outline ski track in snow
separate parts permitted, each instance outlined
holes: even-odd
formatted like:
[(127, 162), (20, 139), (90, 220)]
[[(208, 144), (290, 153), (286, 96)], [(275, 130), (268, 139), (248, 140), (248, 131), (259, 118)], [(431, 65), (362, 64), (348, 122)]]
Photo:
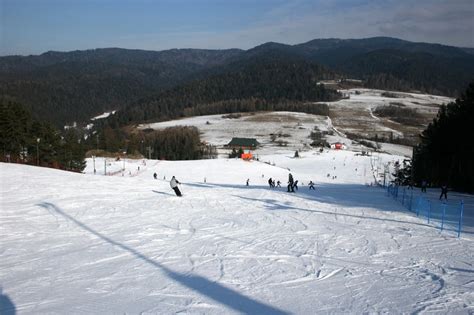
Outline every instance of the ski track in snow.
[[(474, 312), (474, 251), (472, 233), (459, 239), (448, 233), (443, 233), (407, 212), (380, 189), (363, 185), (373, 181), (370, 158), (347, 152), (330, 152), (318, 155), (303, 151), (301, 159), (293, 159), (291, 153), (266, 157), (275, 161), (278, 167), (260, 163), (235, 160), (169, 161), (148, 161), (134, 177), (92, 175), (90, 164), (83, 175), (18, 165), (0, 164), (2, 186), (0, 286), (14, 303), (19, 314), (64, 313), (110, 314), (115, 313), (196, 313), (217, 314), (252, 313), (256, 314), (373, 313), (419, 313), (428, 312), (468, 314)], [(267, 186), (268, 176), (286, 182), (288, 175), (288, 167), (301, 184), (298, 193), (286, 193), (286, 187), (271, 190)], [(182, 182), (183, 198), (174, 197), (167, 181), (173, 174)], [(316, 192), (309, 191), (307, 184), (310, 179), (316, 182)], [(141, 161), (128, 161), (130, 169), (136, 169)], [(338, 176), (337, 181), (327, 177), (327, 172)], [(251, 185), (247, 188), (244, 183), (248, 177)], [(386, 161), (394, 157), (381, 155)], [(160, 180), (152, 179), (156, 171)]]

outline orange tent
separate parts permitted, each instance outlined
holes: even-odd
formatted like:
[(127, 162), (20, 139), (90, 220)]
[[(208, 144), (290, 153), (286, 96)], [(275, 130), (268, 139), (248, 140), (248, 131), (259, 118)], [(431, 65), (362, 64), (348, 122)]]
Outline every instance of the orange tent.
[(251, 153), (245, 153), (241, 154), (241, 159), (246, 160), (251, 160), (253, 156), (252, 155)]

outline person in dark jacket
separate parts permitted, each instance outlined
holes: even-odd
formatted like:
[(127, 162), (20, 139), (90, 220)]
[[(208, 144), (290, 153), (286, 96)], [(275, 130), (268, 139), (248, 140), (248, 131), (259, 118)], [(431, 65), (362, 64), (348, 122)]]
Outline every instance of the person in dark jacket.
[(298, 180), (296, 180), (295, 182), (294, 180), (293, 188), (297, 190), (295, 191), (298, 191)]
[(310, 189), (315, 190), (314, 184), (311, 180), (309, 183), (309, 190), (312, 190)]
[(273, 181), (271, 177), (270, 177), (268, 181), (268, 183), (271, 189), (272, 187), (273, 189)]
[(153, 176), (156, 181), (157, 178), (157, 174), (155, 173), (154, 172)]
[(170, 186), (174, 191), (177, 196), (181, 197), (182, 195), (178, 187), (178, 184), (181, 184), (175, 177), (174, 175), (170, 181)]
[(290, 192), (294, 192), (294, 186), (293, 188), (294, 182), (293, 177), (291, 173), (289, 173), (288, 186), (288, 190), (286, 191)]
[(426, 194), (427, 182), (426, 180), (422, 180), (421, 185), (421, 192), (425, 192)]
[(444, 199), (447, 200), (447, 196), (448, 188), (446, 184), (445, 184), (441, 186), (441, 193), (439, 199), (440, 201), (442, 198), (444, 194)]

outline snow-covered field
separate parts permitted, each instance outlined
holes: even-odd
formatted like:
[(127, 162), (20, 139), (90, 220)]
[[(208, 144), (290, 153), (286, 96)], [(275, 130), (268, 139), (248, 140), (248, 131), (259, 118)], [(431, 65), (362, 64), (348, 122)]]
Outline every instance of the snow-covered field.
[[(292, 150), (275, 154), (262, 154), (262, 161), (271, 161), (275, 166), (260, 162), (222, 159), (193, 161), (107, 161), (107, 166), (116, 176), (103, 176), (104, 160), (96, 159), (96, 175), (90, 159), (85, 174), (77, 174), (42, 168), (0, 163), (1, 194), (0, 231), (0, 282), (3, 304), (0, 313), (7, 313), (5, 301), (10, 301), (18, 314), (168, 314), (179, 313), (202, 314), (235, 314), (415, 313), (470, 314), (474, 312), (474, 240), (472, 232), (459, 237), (436, 229), (407, 211), (379, 188), (372, 186), (374, 157), (357, 156), (351, 151), (303, 152), (301, 158), (294, 159)], [(287, 193), (286, 187), (270, 189), (267, 183), (269, 176), (286, 184), (289, 170), (300, 183), (298, 193)], [(183, 198), (175, 197), (167, 182), (173, 174), (182, 182)], [(379, 154), (377, 161), (391, 161), (400, 157)], [(310, 179), (316, 182), (316, 191), (309, 191), (307, 184)]]
[[(351, 150), (368, 150), (350, 139), (345, 134), (352, 133), (361, 138), (388, 137), (392, 136), (396, 138), (415, 137), (424, 129), (424, 125), (416, 126), (409, 126), (398, 123), (387, 118), (377, 117), (373, 111), (380, 106), (388, 106), (392, 104), (415, 110), (424, 118), (426, 125), (436, 116), (440, 105), (452, 102), (452, 98), (434, 95), (384, 91), (372, 89), (350, 89), (341, 91), (350, 98), (328, 103), (331, 117), (291, 112), (272, 112), (240, 113), (241, 117), (235, 118), (224, 118), (228, 115), (213, 115), (193, 117), (163, 122), (140, 125), (139, 129), (159, 129), (179, 125), (196, 126), (202, 134), (201, 138), (211, 144), (221, 147), (229, 142), (234, 137), (255, 138), (263, 145), (254, 152), (258, 155), (279, 154), (288, 150), (309, 150), (311, 142), (310, 135), (315, 128), (321, 131), (331, 133), (324, 137), (329, 143), (342, 142)], [(411, 157), (412, 153), (411, 147), (379, 142), (382, 151), (393, 154)], [(280, 141), (281, 145), (277, 146)]]
[[(139, 127), (143, 129), (147, 128), (158, 129), (179, 125), (196, 126), (202, 133), (201, 138), (206, 141), (214, 145), (221, 146), (228, 144), (233, 137), (256, 138), (263, 146), (255, 151), (256, 154), (260, 154), (284, 152), (290, 148), (294, 150), (308, 148), (312, 141), (309, 137), (312, 130), (316, 127), (324, 131), (331, 130), (330, 121), (327, 117), (302, 113), (290, 112), (259, 112), (257, 113), (241, 113), (241, 118), (224, 118), (225, 115), (212, 115), (192, 117), (183, 119), (143, 125)], [(276, 135), (276, 141), (283, 141), (287, 142), (286, 147), (279, 147), (274, 143), (272, 143), (271, 134)]]
[[(197, 127), (201, 133), (201, 139), (213, 145), (221, 147), (229, 143), (233, 137), (256, 138), (261, 145), (254, 152), (255, 156), (274, 154), (284, 154), (289, 150), (298, 150), (303, 151), (312, 149), (310, 145), (312, 141), (309, 136), (316, 127), (319, 131), (332, 132), (324, 137), (329, 143), (342, 142), (350, 149), (362, 151), (368, 149), (349, 139), (333, 125), (332, 121), (329, 117), (295, 112), (259, 112), (257, 113), (241, 113), (239, 118), (224, 118), (225, 115), (215, 115), (199, 116), (163, 122), (140, 125), (139, 129), (161, 129), (181, 125)], [(383, 151), (393, 154), (405, 156), (411, 156), (413, 148), (405, 146), (385, 143), (380, 143)], [(279, 141), (284, 141), (285, 145), (278, 145)], [(276, 136), (272, 142), (272, 135)]]
[(344, 99), (334, 102), (325, 102), (329, 107), (331, 112), (333, 124), (341, 131), (354, 133), (366, 137), (373, 137), (376, 133), (379, 137), (391, 134), (394, 136), (402, 138), (417, 135), (425, 126), (407, 126), (388, 119), (376, 116), (373, 111), (380, 106), (396, 105), (405, 108), (414, 110), (424, 118), (424, 125), (427, 125), (436, 115), (440, 105), (451, 103), (454, 99), (448, 97), (425, 94), (394, 92), (372, 89), (363, 89), (356, 88), (347, 90), (340, 90), (350, 98)]

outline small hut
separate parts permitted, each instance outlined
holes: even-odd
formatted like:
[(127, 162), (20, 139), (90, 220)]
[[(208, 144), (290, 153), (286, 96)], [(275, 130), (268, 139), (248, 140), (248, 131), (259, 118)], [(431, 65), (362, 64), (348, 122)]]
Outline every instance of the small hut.
[(236, 138), (234, 137), (227, 145), (227, 147), (233, 149), (252, 150), (256, 149), (259, 144), (259, 142), (254, 138)]

